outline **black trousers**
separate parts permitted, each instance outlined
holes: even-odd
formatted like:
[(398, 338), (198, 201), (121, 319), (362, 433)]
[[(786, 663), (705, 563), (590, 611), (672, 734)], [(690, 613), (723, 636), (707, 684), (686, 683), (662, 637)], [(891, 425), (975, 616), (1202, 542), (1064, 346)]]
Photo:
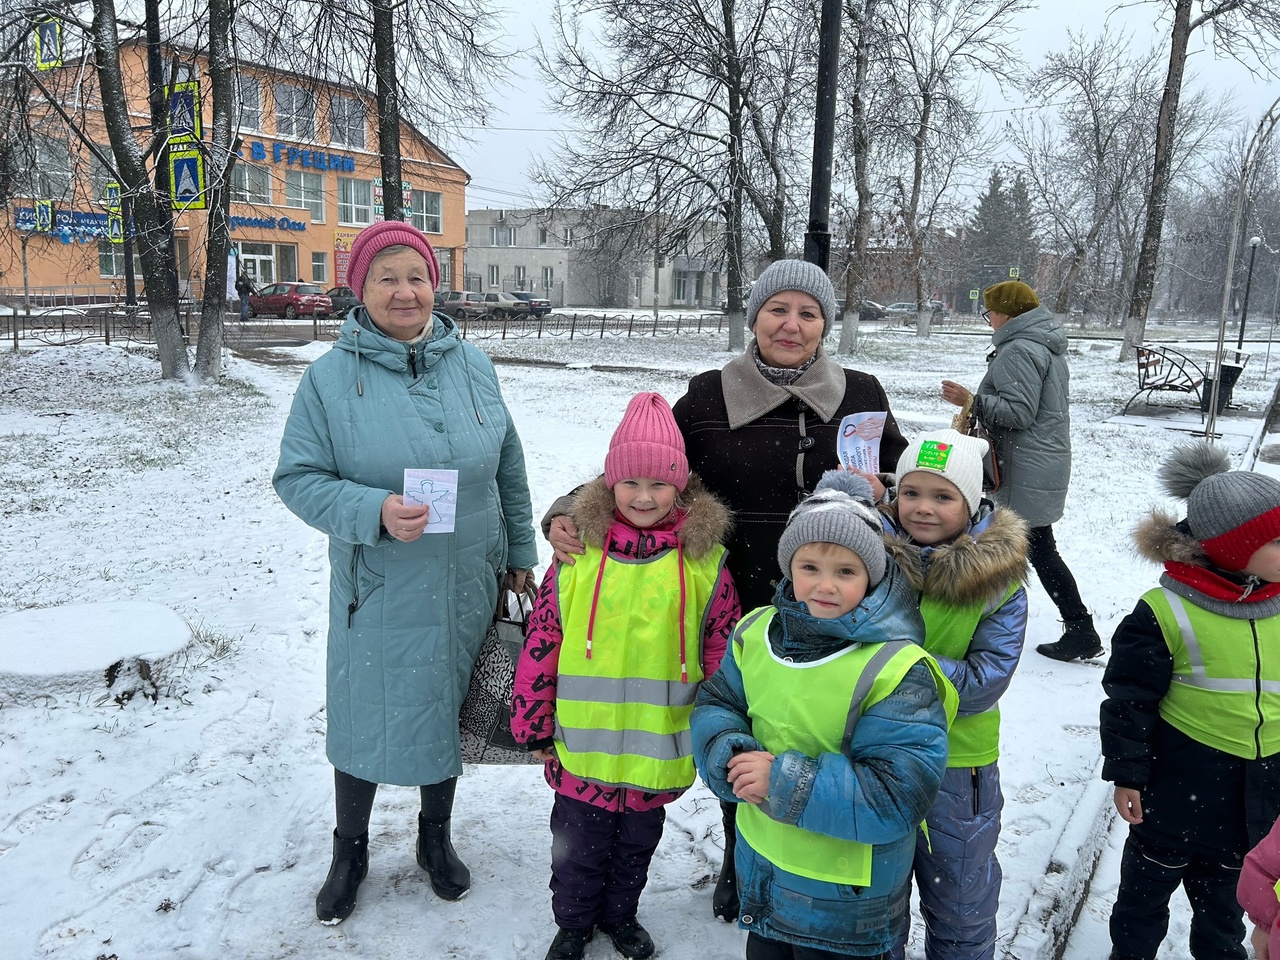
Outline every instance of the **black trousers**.
[(885, 953), (870, 956), (859, 956), (828, 951), (765, 938), (749, 932), (746, 949), (746, 960), (886, 960), (889, 954)]
[[(337, 835), (344, 839), (352, 839), (367, 832), (378, 785), (345, 773), (335, 768), (335, 806)], [(458, 778), (451, 778), (436, 784), (424, 785), (419, 788), (423, 816), (428, 822), (441, 823), (450, 818)]]
[(1109, 923), (1114, 957), (1136, 960), (1153, 960), (1168, 930), (1170, 897), (1181, 883), (1193, 910), (1189, 939), (1191, 956), (1197, 960), (1245, 960), (1243, 912), (1236, 899), (1236, 887), (1241, 871), (1241, 862), (1223, 863), (1224, 856), (1213, 857), (1192, 849), (1164, 833), (1155, 838), (1132, 826), (1123, 851), (1119, 889)]
[(634, 919), (647, 878), (649, 866), (661, 838), (665, 819), (664, 807), (642, 812), (615, 812), (556, 793), (551, 816), (552, 850), (552, 907), (557, 926), (568, 929), (589, 929), (598, 923), (615, 924)]
[(1028, 536), (1028, 558), (1044, 588), (1057, 607), (1061, 617), (1064, 621), (1088, 618), (1090, 615), (1081, 598), (1075, 578), (1059, 554), (1051, 525), (1030, 528)]

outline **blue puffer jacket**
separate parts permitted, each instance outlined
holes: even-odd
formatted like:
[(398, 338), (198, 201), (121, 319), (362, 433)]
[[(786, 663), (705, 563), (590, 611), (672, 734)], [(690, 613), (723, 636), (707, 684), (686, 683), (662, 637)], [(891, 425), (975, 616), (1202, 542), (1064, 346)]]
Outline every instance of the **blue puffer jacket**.
[[(858, 723), (847, 755), (832, 753), (813, 758), (788, 750), (772, 764), (768, 812), (771, 816), (820, 833), (873, 845), (872, 884), (864, 889), (807, 878), (780, 869), (754, 851), (739, 832), (735, 858), (741, 904), (740, 926), (766, 938), (842, 953), (871, 956), (885, 951), (906, 931), (915, 833), (939, 788), (947, 760), (947, 717), (932, 674), (924, 663), (914, 665), (892, 695), (866, 709)], [(775, 600), (779, 613), (770, 626), (770, 644), (776, 654), (804, 662), (822, 657), (853, 643), (877, 644), (892, 640), (923, 641), (923, 624), (901, 572), (889, 561), (885, 578), (852, 613), (838, 620), (816, 620), (793, 597), (789, 580), (781, 581)], [(741, 674), (733, 643), (718, 672), (700, 687), (691, 722), (697, 768), (713, 792), (723, 801), (738, 802), (726, 778), (728, 760), (738, 751), (761, 749), (752, 734)]]
[[(327, 675), (327, 756), (337, 769), (372, 782), (411, 785), (430, 784), (461, 773), (457, 717), (476, 656), (496, 606), (499, 576), (509, 567), (533, 568), (537, 555), (522, 448), (489, 358), (459, 338), (452, 320), (437, 313), (429, 340), (415, 345), (397, 341), (377, 330), (363, 306), (351, 312), (332, 351), (314, 362), (303, 375), (286, 424), (273, 485), (287, 508), (329, 537), (330, 582)], [(381, 507), (389, 493), (402, 493), (404, 468), (456, 469), (460, 472), (454, 534), (428, 534), (407, 545), (380, 532)]]

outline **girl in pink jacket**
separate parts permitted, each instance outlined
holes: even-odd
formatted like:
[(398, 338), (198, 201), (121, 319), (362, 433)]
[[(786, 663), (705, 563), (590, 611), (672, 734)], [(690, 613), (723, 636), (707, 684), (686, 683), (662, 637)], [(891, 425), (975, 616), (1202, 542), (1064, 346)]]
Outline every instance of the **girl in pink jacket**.
[(1239, 902), (1255, 926), (1251, 939), (1258, 960), (1269, 960), (1272, 935), (1280, 931), (1280, 819), (1266, 837), (1246, 855), (1236, 892)]

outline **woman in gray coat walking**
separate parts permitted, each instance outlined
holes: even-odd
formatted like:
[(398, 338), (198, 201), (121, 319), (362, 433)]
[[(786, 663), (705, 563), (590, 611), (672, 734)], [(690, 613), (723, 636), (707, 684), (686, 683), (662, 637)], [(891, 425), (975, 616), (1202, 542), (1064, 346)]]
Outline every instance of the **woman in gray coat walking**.
[[(329, 537), (330, 581), (326, 704), (327, 754), (335, 770), (336, 823), (330, 872), (315, 901), (318, 919), (338, 923), (351, 914), (368, 865), (368, 823), (379, 783), (421, 787), (417, 858), (438, 897), (455, 901), (469, 889), (470, 875), (451, 844), (450, 823), (456, 780), (461, 771), (458, 716), (478, 651), (496, 608), (500, 579), (517, 592), (537, 559), (522, 447), (487, 355), (460, 339), (450, 318), (432, 312), (440, 268), (425, 235), (406, 223), (387, 221), (366, 228), (353, 242), (347, 283), (365, 306), (352, 310), (333, 349), (304, 372), (287, 421), (273, 484), (289, 510)], [(406, 467), (456, 471), (456, 486), (433, 487), (431, 496), (453, 500), (454, 530), (446, 533), (448, 511), (403, 500)]]
[(1058, 608), (1066, 629), (1060, 639), (1036, 646), (1038, 653), (1064, 662), (1101, 656), (1102, 645), (1072, 573), (1059, 554), (1051, 525), (1063, 516), (1071, 468), (1069, 393), (1069, 370), (1066, 359), (1067, 338), (1059, 323), (1027, 284), (1013, 279), (990, 287), (984, 292), (985, 315), (993, 331), (988, 369), (975, 394), (954, 381), (942, 381), (942, 397), (960, 407), (973, 395), (973, 413), (992, 432), (1002, 483), (993, 496), (999, 505), (1010, 508), (1028, 523), (1028, 557), (1046, 591)]

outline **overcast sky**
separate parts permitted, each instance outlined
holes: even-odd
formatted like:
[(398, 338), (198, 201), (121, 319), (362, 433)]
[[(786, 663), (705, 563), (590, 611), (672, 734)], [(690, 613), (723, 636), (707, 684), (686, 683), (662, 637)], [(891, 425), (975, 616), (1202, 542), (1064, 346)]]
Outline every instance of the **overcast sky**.
[[(473, 177), (467, 192), (467, 208), (528, 206), (537, 202), (527, 172), (538, 154), (552, 148), (555, 133), (565, 128), (568, 122), (548, 111), (541, 77), (529, 54), (510, 59), (511, 86), (494, 96), (501, 105), (491, 111), (487, 127), (473, 131), (474, 143), (454, 143), (449, 152)], [(1156, 14), (1172, 5), (1145, 0), (1117, 4), (1116, 0), (1041, 0), (1040, 9), (1024, 16), (1016, 44), (1032, 68), (1038, 66), (1048, 52), (1065, 48), (1068, 30), (1083, 31), (1089, 38), (1108, 33), (1128, 32), (1136, 49), (1167, 43), (1168, 19), (1157, 21)], [(1188, 74), (1194, 73), (1193, 84), (1233, 97), (1241, 114), (1254, 124), (1280, 92), (1280, 84), (1267, 84), (1253, 79), (1247, 70), (1232, 60), (1217, 59), (1202, 37), (1194, 38)], [(506, 0), (519, 8), (505, 13), (508, 48), (532, 48), (539, 33), (547, 34), (553, 0)], [(1009, 102), (993, 86), (985, 103), (994, 121), (1023, 104), (1016, 93)]]

